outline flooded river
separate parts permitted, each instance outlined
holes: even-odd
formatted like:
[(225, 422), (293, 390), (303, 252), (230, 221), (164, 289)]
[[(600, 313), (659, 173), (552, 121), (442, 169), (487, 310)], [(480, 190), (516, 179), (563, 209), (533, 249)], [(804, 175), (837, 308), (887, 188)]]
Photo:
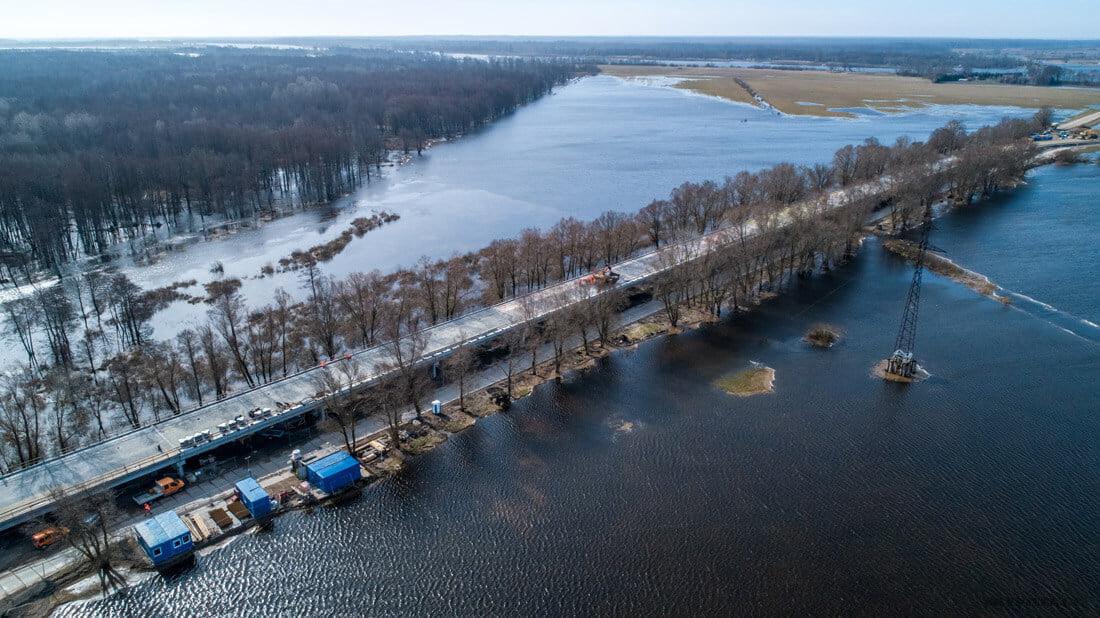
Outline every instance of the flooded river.
[[(991, 202), (949, 213), (937, 222), (932, 241), (953, 260), (1042, 305), (1017, 302), (1007, 307), (936, 275), (926, 274), (916, 354), (933, 377), (917, 385), (903, 386), (870, 378), (871, 367), (891, 351), (912, 269), (870, 239), (853, 262), (771, 300), (753, 312), (695, 332), (650, 341), (557, 384), (545, 384), (507, 413), (487, 418), (345, 506), (281, 517), (269, 533), (247, 535), (199, 557), (194, 568), (167, 579), (153, 576), (120, 595), (61, 607), (57, 616), (226, 616), (256, 613), (281, 616), (438, 615), (972, 615), (1062, 610), (1085, 616), (1100, 611), (1100, 482), (1099, 347), (1095, 333), (1100, 233), (1086, 221), (1100, 185), (1100, 166), (1037, 169), (1028, 183)], [(776, 369), (776, 393), (743, 399), (729, 396), (711, 383), (754, 362)], [(839, 325), (845, 338), (832, 350), (810, 348), (800, 338), (815, 321)], [(593, 79), (597, 88), (631, 88)]]
[[(494, 239), (515, 236), (526, 227), (548, 228), (565, 216), (589, 220), (608, 210), (633, 212), (685, 181), (721, 180), (742, 170), (757, 170), (786, 160), (803, 165), (830, 161), (835, 149), (873, 136), (886, 144), (903, 135), (919, 141), (951, 119), (959, 119), (972, 128), (998, 121), (1003, 116), (1029, 116), (1027, 109), (973, 106), (936, 106), (921, 112), (886, 115), (871, 111), (856, 119), (781, 116), (745, 105), (602, 75), (580, 79), (477, 133), (434, 147), (401, 168), (384, 168), (384, 177), (330, 207), (315, 209), (166, 254), (150, 267), (120, 266), (133, 280), (146, 289), (195, 278), (200, 284), (212, 279), (211, 264), (222, 263), (227, 277), (245, 278), (243, 293), (254, 304), (268, 303), (279, 286), (296, 296), (302, 294), (300, 273), (290, 272), (259, 278), (261, 269), (296, 251), (327, 242), (349, 227), (351, 219), (382, 210), (400, 214), (401, 220), (354, 240), (343, 253), (321, 267), (324, 272), (341, 278), (350, 272), (411, 266), (422, 255), (440, 257), (481, 248)], [(154, 337), (167, 338), (205, 316), (206, 306), (177, 302), (154, 319)], [(201, 296), (201, 287), (187, 290)]]

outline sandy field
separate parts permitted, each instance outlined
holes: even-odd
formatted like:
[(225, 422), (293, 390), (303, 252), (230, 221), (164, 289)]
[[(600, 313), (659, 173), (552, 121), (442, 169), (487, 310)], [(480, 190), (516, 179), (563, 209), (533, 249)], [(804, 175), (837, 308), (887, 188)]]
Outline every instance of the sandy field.
[(1053, 108), (1077, 110), (1100, 103), (1100, 90), (1003, 85), (971, 82), (932, 83), (926, 79), (879, 73), (867, 73), (734, 68), (605, 65), (600, 67), (604, 74), (625, 78), (660, 76), (684, 78), (676, 87), (744, 103), (756, 104), (751, 95), (733, 79), (740, 78), (769, 104), (785, 114), (851, 117), (851, 113), (838, 110), (865, 107), (885, 112), (897, 112), (932, 104), (955, 105), (962, 104), (1012, 106), (1031, 108), (1049, 106)]

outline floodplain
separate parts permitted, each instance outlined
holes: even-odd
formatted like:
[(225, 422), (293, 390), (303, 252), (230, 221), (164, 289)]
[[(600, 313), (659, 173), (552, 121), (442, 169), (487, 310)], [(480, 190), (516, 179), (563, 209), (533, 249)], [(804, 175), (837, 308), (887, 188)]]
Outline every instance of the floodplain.
[(908, 111), (934, 105), (1016, 106), (1026, 108), (1082, 109), (1098, 103), (1096, 91), (1088, 89), (1007, 85), (975, 82), (957, 82), (935, 83), (926, 79), (881, 73), (712, 67), (602, 65), (603, 74), (630, 79), (663, 77), (680, 79), (674, 87), (756, 106), (760, 105), (737, 80), (743, 81), (768, 104), (784, 114), (830, 117), (856, 117), (855, 109), (863, 108), (886, 113)]

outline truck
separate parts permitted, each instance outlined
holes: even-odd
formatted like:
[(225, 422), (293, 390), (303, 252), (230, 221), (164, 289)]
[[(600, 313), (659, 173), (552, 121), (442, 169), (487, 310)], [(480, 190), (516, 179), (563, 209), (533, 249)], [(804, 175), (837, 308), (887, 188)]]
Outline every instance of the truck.
[(1053, 136), (1051, 135), (1039, 135), (1032, 138), (1033, 141), (1048, 141), (1053, 140)]
[(578, 283), (582, 285), (595, 285), (599, 287), (608, 287), (615, 284), (620, 278), (619, 273), (613, 272), (609, 266), (605, 266), (602, 270), (594, 272), (586, 276), (579, 279)]
[(176, 493), (184, 488), (185, 484), (183, 480), (170, 477), (166, 477), (156, 481), (153, 487), (142, 493), (133, 496), (133, 500), (137, 505), (142, 506), (166, 496)]
[(37, 549), (43, 549), (63, 539), (69, 532), (69, 528), (62, 526), (50, 527), (40, 531), (32, 536), (32, 544)]

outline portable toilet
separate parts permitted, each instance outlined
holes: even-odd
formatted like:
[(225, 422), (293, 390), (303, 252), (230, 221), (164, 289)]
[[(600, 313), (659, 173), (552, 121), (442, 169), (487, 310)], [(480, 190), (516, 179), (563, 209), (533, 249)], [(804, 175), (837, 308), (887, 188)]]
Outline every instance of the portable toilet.
[(307, 471), (307, 480), (319, 489), (326, 493), (332, 493), (336, 490), (351, 484), (361, 478), (360, 463), (342, 450), (320, 459), (305, 464)]
[(246, 507), (253, 517), (258, 519), (269, 514), (272, 510), (271, 498), (262, 488), (254, 478), (250, 477), (236, 483), (235, 487), (240, 497), (241, 503)]
[(139, 523), (134, 526), (138, 541), (140, 545), (155, 567), (161, 567), (166, 566), (190, 555), (194, 549), (190, 531), (180, 517), (173, 511), (168, 511), (152, 518)]

